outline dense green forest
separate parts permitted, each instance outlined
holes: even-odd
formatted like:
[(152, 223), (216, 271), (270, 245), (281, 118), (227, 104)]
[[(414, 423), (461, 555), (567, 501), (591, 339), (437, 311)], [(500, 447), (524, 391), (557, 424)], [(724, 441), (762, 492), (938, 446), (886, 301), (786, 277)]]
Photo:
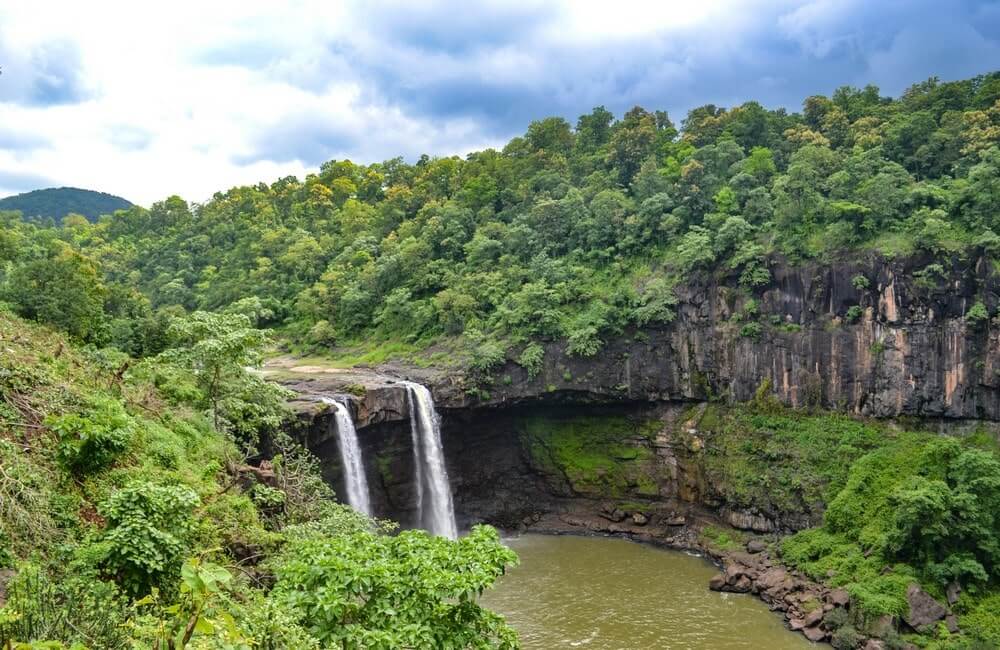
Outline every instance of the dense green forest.
[(636, 107), (617, 120), (601, 106), (571, 124), (557, 116), (537, 121), (500, 151), (486, 150), (465, 156), (362, 165), (330, 160), (317, 174), (229, 190), (198, 206), (173, 196), (147, 209), (134, 207), (89, 224), (72, 218), (57, 229), (37, 228), (6, 214), (0, 249), (4, 297), (24, 315), (60, 325), (79, 338), (143, 355), (160, 350), (156, 314), (198, 309), (217, 310), (248, 296), (257, 296), (268, 312), (262, 324), (278, 328), (296, 343), (327, 347), (359, 341), (395, 343), (395, 350), (419, 349), (439, 340), (460, 337), (485, 365), (514, 348), (529, 364), (538, 351), (531, 341), (566, 339), (569, 352), (588, 356), (625, 325), (671, 320), (674, 282), (693, 270), (734, 269), (748, 292), (769, 282), (768, 261), (778, 254), (795, 260), (866, 248), (897, 256), (919, 250), (945, 255), (974, 246), (1000, 252), (1000, 72), (963, 81), (918, 83), (896, 99), (881, 96), (876, 87), (838, 89), (830, 96), (807, 97), (800, 113), (766, 109), (754, 101), (729, 109), (708, 105), (692, 109), (678, 128), (666, 113)]
[[(918, 83), (894, 99), (871, 87), (806, 98), (799, 113), (758, 105), (694, 108), (678, 125), (664, 112), (634, 108), (618, 119), (600, 106), (571, 124), (558, 116), (536, 121), (499, 151), (365, 165), (332, 160), (307, 177), (231, 189), (200, 205), (173, 196), (147, 209), (133, 205), (91, 222), (79, 213), (52, 225), (0, 211), (0, 570), (19, 568), (0, 611), (0, 638), (47, 638), (99, 647), (184, 647), (450, 647), (513, 647), (514, 633), (474, 598), (516, 560), (487, 526), (454, 543), (415, 531), (386, 536), (389, 523), (369, 521), (335, 504), (310, 455), (280, 433), (285, 393), (248, 372), (278, 340), (299, 351), (337, 349), (371, 361), (395, 355), (487, 369), (509, 357), (529, 369), (540, 367), (544, 341), (561, 341), (572, 355), (591, 355), (628, 326), (671, 322), (677, 282), (693, 273), (732, 273), (748, 295), (769, 285), (771, 261), (823, 259), (875, 250), (886, 256), (986, 254), (1000, 258), (1000, 72), (962, 81)], [(748, 407), (751, 428), (727, 432), (733, 448), (721, 447), (718, 472), (736, 472), (777, 437), (804, 454), (820, 445), (826, 460), (850, 452), (836, 468), (792, 458), (773, 480), (812, 485), (831, 506), (823, 526), (786, 541), (785, 556), (812, 576), (854, 586), (863, 612), (898, 614), (901, 583), (883, 577), (883, 562), (938, 589), (955, 577), (967, 583), (965, 613), (986, 642), (996, 639), (1000, 473), (994, 445), (902, 436), (876, 440), (871, 431), (832, 420), (787, 423), (774, 404)], [(273, 477), (244, 466), (263, 436), (274, 440)], [(765, 499), (782, 493), (768, 484)]]
[(98, 217), (132, 207), (129, 201), (110, 194), (75, 188), (63, 187), (36, 190), (0, 199), (0, 210), (21, 212), (24, 217), (30, 220), (42, 220), (56, 223), (69, 214), (81, 215), (92, 221), (96, 221)]

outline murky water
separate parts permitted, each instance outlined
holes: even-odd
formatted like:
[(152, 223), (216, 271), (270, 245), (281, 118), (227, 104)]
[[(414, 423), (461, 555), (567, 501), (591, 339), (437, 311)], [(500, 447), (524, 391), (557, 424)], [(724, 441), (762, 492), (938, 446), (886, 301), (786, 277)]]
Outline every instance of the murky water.
[(599, 650), (691, 649), (695, 650), (758, 649), (776, 650), (816, 648), (803, 637), (784, 628), (781, 618), (752, 596), (710, 592), (706, 585), (716, 569), (701, 558), (674, 551), (661, 550), (620, 539), (564, 536), (527, 535), (505, 541), (521, 558), (521, 564), (507, 573), (482, 599), (484, 605), (505, 615), (509, 623), (518, 631), (525, 649), (581, 648)]

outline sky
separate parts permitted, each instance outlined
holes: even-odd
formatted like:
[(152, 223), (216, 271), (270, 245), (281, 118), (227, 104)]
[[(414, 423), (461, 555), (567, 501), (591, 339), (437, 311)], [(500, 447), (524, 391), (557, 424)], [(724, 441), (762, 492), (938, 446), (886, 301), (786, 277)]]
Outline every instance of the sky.
[(837, 86), (874, 84), (891, 96), (930, 76), (956, 80), (1000, 68), (1000, 0), (723, 0), (620, 2), (569, 0), (503, 2), (343, 1), (175, 0), (171, 2), (61, 2), (0, 0), (0, 197), (42, 187), (67, 185), (110, 192), (145, 206), (174, 194), (199, 202), (228, 187), (308, 174), (330, 158), (370, 164), (400, 155), (411, 161), (422, 155), (459, 155), (489, 147), (500, 147), (536, 119), (558, 114), (572, 122), (598, 104), (620, 115), (634, 105), (667, 110), (678, 125), (690, 108), (709, 103), (729, 107), (754, 98), (767, 106), (798, 110), (807, 95), (831, 93)]

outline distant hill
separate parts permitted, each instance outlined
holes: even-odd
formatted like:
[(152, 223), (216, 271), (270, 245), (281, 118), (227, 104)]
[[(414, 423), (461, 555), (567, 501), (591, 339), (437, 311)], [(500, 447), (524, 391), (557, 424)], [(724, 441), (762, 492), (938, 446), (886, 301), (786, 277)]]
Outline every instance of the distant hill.
[(117, 210), (130, 208), (132, 203), (120, 197), (101, 192), (75, 188), (63, 187), (36, 190), (21, 194), (0, 199), (0, 210), (20, 210), (26, 220), (51, 218), (57, 222), (70, 213), (81, 214), (93, 222), (102, 214), (111, 214)]

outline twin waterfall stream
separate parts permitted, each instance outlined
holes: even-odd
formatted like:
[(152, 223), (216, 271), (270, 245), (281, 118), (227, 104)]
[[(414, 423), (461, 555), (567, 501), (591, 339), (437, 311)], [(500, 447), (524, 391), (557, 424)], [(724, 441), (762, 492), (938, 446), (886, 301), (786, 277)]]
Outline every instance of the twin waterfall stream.
[[(452, 497), (441, 440), (439, 422), (431, 393), (425, 386), (411, 382), (401, 382), (407, 389), (416, 473), (417, 505), (420, 526), (433, 534), (453, 539), (458, 537)], [(334, 407), (338, 446), (342, 461), (347, 502), (350, 506), (368, 515), (372, 514), (367, 480), (356, 430), (348, 408), (330, 397), (320, 397), (322, 402)]]

